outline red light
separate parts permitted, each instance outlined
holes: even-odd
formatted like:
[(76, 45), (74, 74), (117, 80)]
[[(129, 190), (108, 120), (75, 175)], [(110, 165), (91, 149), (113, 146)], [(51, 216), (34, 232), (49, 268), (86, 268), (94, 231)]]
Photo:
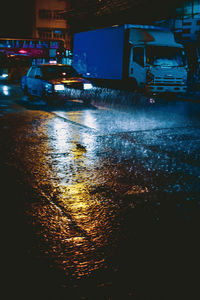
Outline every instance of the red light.
[(27, 51), (22, 49), (17, 52), (23, 54), (27, 53)]

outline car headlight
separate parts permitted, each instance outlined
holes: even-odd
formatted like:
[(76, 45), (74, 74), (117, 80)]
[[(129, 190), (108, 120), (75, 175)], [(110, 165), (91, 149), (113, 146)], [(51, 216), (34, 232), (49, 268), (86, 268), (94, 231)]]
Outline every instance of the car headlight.
[(52, 84), (47, 84), (49, 83), (45, 84), (45, 90), (48, 91), (52, 91)]
[(93, 87), (91, 83), (84, 83), (83, 88), (86, 89), (92, 89)]
[(8, 76), (8, 74), (2, 74), (2, 76), (1, 74), (2, 78), (7, 78)]
[(63, 91), (65, 88), (65, 86), (61, 84), (58, 84), (54, 85), (55, 92), (56, 91)]

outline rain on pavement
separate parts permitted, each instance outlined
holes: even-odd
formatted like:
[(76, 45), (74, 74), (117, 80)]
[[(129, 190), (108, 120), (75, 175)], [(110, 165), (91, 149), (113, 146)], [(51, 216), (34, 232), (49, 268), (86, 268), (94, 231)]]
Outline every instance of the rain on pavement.
[(164, 299), (163, 294), (173, 299), (172, 291), (178, 295), (188, 294), (191, 298), (197, 284), (194, 277), (189, 286), (189, 280), (196, 267), (200, 197), (200, 162), (199, 158), (200, 140), (200, 124), (198, 104), (181, 101), (155, 103), (147, 102), (143, 105), (116, 105), (105, 106), (105, 100), (92, 101), (92, 105), (87, 107), (77, 101), (62, 106), (49, 106), (41, 100), (28, 102), (16, 85), (2, 85), (0, 91), (1, 189), (3, 214), (7, 218), (4, 222), (6, 255), (4, 275), (8, 293), (40, 299)]

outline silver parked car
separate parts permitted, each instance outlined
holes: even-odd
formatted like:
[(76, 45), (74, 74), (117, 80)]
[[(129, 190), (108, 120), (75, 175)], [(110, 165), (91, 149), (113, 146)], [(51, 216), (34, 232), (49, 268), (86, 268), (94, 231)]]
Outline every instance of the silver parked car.
[(31, 66), (26, 75), (22, 77), (21, 82), (21, 87), (30, 100), (33, 97), (38, 97), (42, 98), (49, 103), (58, 100), (68, 100), (74, 97), (80, 97), (86, 104), (90, 103), (90, 95), (89, 91), (93, 89), (91, 82), (81, 76), (73, 67), (69, 65), (59, 64), (41, 64), (43, 65)]

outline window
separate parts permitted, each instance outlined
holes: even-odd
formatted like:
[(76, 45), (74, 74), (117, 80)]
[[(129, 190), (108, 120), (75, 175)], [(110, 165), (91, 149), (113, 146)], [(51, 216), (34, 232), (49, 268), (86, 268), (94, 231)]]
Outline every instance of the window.
[(60, 13), (63, 11), (58, 10), (54, 10), (53, 13), (53, 18), (57, 20), (64, 20), (65, 19), (63, 15)]
[[(52, 38), (52, 30), (47, 28), (39, 28), (38, 30), (38, 34), (40, 38), (49, 39), (47, 38)], [(42, 48), (42, 45), (38, 45), (38, 43), (36, 47), (38, 48)]]
[(36, 44), (35, 45), (35, 41), (29, 41), (29, 48), (35, 48)]
[(192, 24), (192, 22), (183, 22), (183, 25), (186, 26), (191, 26)]
[(41, 77), (42, 75), (41, 69), (40, 68), (36, 68), (34, 76), (36, 76), (36, 75)]
[(177, 16), (178, 16), (183, 19), (194, 18), (199, 18), (200, 16), (200, 0), (194, 0), (192, 1), (188, 1), (184, 2), (184, 4), (180, 7), (176, 9)]
[(22, 42), (22, 48), (29, 48), (29, 41), (25, 40)]
[(55, 29), (53, 33), (53, 38), (64, 39), (65, 39), (65, 30), (61, 29)]
[(0, 43), (0, 48), (8, 47), (7, 42), (6, 40), (1, 40)]
[(184, 12), (183, 10), (184, 15), (191, 15), (192, 17), (192, 10), (193, 6), (192, 2), (185, 2), (184, 5)]
[(62, 13), (62, 10), (52, 10), (40, 9), (39, 12), (39, 18), (44, 19), (50, 19), (63, 20), (65, 19)]
[(196, 1), (194, 1), (193, 8), (194, 19), (195, 18), (200, 18), (200, 0)]
[(58, 41), (50, 41), (50, 49), (56, 49), (60, 46), (59, 45)]
[(27, 75), (29, 77), (34, 78), (35, 76), (35, 69), (37, 68), (33, 67), (29, 70), (29, 71)]
[(39, 18), (44, 19), (51, 19), (52, 17), (52, 11), (50, 10), (43, 9), (39, 10)]
[(186, 63), (185, 54), (182, 48), (171, 47), (157, 46), (147, 46), (146, 48), (146, 52), (147, 62), (148, 64), (156, 66), (157, 65), (178, 66), (185, 66)]
[(54, 65), (50, 66), (42, 66), (42, 72), (44, 76), (45, 79), (50, 79), (61, 78), (78, 77), (78, 74), (74, 68), (70, 66), (61, 66)]
[(183, 29), (182, 32), (184, 34), (190, 34), (191, 32), (191, 30), (189, 29)]
[(144, 48), (140, 47), (137, 47), (133, 48), (133, 60), (139, 64), (139, 65), (144, 66)]

